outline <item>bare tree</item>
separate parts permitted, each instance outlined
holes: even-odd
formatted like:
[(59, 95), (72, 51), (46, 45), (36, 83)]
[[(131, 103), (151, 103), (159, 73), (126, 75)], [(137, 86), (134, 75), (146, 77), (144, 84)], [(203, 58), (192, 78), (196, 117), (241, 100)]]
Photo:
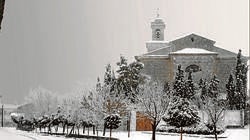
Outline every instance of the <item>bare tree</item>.
[(136, 99), (137, 99), (139, 107), (138, 109), (142, 111), (142, 113), (150, 119), (152, 127), (152, 140), (155, 140), (156, 129), (162, 118), (166, 113), (168, 109), (171, 97), (169, 94), (165, 94), (168, 93), (172, 93), (170, 92), (166, 92), (163, 85), (155, 82), (148, 82), (144, 84), (139, 86), (139, 94), (138, 94)]
[(221, 119), (222, 119), (223, 115), (223, 111), (225, 110), (225, 106), (224, 102), (215, 98), (211, 99), (206, 100), (204, 107), (205, 112), (206, 111), (211, 122), (210, 122), (212, 127), (213, 133), (215, 137), (216, 140), (218, 139), (217, 134), (218, 133), (217, 128)]
[(202, 95), (203, 96), (202, 99), (204, 99), (203, 102), (203, 108), (206, 112), (207, 113), (209, 118), (211, 122), (209, 122), (212, 127), (212, 130), (216, 140), (218, 139), (217, 134), (218, 133), (217, 128), (221, 119), (222, 119), (223, 115), (223, 113), (226, 107), (226, 103), (224, 100), (220, 99), (218, 87), (219, 81), (216, 77), (215, 75), (212, 80), (210, 82), (208, 86), (208, 91), (207, 93)]
[[(96, 117), (92, 117), (93, 121), (98, 126), (99, 126), (101, 121), (104, 125), (104, 128), (103, 135), (105, 135), (106, 128), (104, 118), (109, 115), (115, 114), (119, 114), (120, 116), (124, 116), (126, 111), (126, 104), (123, 99), (125, 98), (119, 95), (118, 97), (117, 93), (116, 88), (114, 88), (110, 85), (104, 85), (106, 86), (102, 86), (99, 90), (94, 90), (85, 95), (81, 102), (84, 108), (85, 108), (95, 116)], [(110, 89), (113, 88), (112, 90)]]
[(40, 87), (33, 89), (30, 90), (29, 95), (25, 98), (26, 102), (32, 104), (34, 107), (32, 111), (33, 112), (28, 112), (24, 115), (29, 115), (31, 117), (39, 117), (45, 115), (50, 115), (56, 111), (58, 103), (58, 99), (56, 93), (53, 92), (47, 89)]

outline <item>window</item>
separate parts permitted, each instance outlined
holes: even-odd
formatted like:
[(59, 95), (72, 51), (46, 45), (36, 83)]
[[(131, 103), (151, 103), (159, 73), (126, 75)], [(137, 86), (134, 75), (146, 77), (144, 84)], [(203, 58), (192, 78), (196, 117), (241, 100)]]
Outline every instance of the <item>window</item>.
[(186, 66), (185, 72), (197, 72), (201, 71), (201, 68), (198, 66), (194, 64), (191, 64), (193, 65), (189, 65), (187, 68)]

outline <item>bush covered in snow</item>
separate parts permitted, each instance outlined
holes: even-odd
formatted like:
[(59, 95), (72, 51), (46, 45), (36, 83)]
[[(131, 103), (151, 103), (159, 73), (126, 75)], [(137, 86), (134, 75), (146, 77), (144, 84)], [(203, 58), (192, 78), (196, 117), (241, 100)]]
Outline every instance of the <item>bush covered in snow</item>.
[(106, 128), (111, 129), (116, 129), (120, 126), (121, 122), (121, 118), (119, 114), (113, 114), (109, 115), (104, 118), (105, 122), (105, 124)]
[[(182, 132), (188, 134), (194, 134), (209, 135), (213, 134), (213, 130), (211, 126), (212, 125), (202, 123), (198, 123), (200, 124), (196, 124), (188, 127), (183, 127), (183, 128)], [(158, 133), (159, 132), (163, 132), (176, 133), (180, 133), (180, 128), (172, 126), (166, 125), (162, 125), (157, 128)], [(219, 126), (218, 126), (217, 130), (217, 134), (221, 134), (225, 132), (225, 127)]]

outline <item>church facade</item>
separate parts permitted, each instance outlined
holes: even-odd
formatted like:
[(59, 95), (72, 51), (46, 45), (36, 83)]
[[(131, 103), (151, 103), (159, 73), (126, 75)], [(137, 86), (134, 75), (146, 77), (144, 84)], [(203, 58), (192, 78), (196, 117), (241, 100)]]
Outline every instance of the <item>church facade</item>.
[(195, 82), (198, 83), (201, 78), (208, 80), (210, 80), (215, 74), (220, 81), (220, 87), (222, 90), (222, 92), (225, 92), (225, 85), (229, 76), (233, 71), (236, 65), (237, 54), (216, 46), (215, 45), (216, 42), (212, 40), (206, 38), (195, 34), (191, 34), (172, 41), (168, 42), (164, 40), (164, 30), (166, 25), (163, 20), (158, 16), (151, 22), (152, 36), (152, 40), (147, 42), (146, 43), (147, 53), (134, 57), (138, 60), (141, 61), (144, 65), (143, 73), (150, 76), (154, 80), (165, 82), (173, 82), (178, 65), (181, 65), (186, 74), (190, 71), (193, 73), (192, 75)]

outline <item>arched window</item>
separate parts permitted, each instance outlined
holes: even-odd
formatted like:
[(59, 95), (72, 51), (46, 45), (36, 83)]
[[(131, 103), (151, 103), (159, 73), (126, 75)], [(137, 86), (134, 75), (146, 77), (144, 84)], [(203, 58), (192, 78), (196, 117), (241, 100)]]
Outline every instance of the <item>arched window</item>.
[(192, 64), (193, 65), (188, 65), (190, 66), (186, 67), (185, 72), (197, 72), (201, 71), (201, 69), (198, 65)]
[(155, 31), (156, 35), (156, 39), (157, 37), (159, 39), (161, 34), (160, 31), (160, 29), (156, 29)]

